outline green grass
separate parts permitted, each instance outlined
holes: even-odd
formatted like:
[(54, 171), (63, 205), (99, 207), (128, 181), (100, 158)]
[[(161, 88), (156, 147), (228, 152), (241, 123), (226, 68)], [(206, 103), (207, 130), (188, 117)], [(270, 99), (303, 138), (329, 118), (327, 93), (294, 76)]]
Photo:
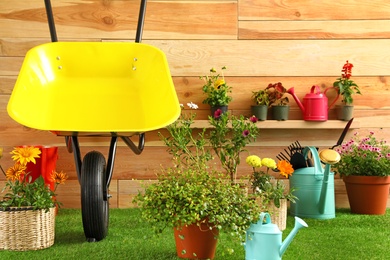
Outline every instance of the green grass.
[[(101, 259), (162, 260), (177, 259), (172, 230), (166, 230), (159, 236), (155, 236), (148, 225), (141, 222), (139, 209), (111, 209), (109, 231), (107, 238), (97, 243), (87, 243), (84, 237), (80, 210), (61, 209), (56, 219), (56, 237), (55, 244), (51, 247), (43, 250), (22, 252), (0, 251), (0, 259)], [(295, 259), (390, 259), (390, 210), (383, 216), (354, 215), (349, 213), (349, 210), (341, 209), (337, 211), (335, 219), (323, 220), (305, 219), (309, 227), (300, 230), (284, 255), (283, 260)], [(237, 260), (245, 258), (245, 252), (242, 245), (232, 242), (229, 237), (222, 233), (217, 248), (216, 260)], [(287, 230), (283, 231), (283, 237), (287, 236), (294, 224), (294, 217), (288, 216)], [(227, 253), (230, 248), (235, 249), (233, 254)]]

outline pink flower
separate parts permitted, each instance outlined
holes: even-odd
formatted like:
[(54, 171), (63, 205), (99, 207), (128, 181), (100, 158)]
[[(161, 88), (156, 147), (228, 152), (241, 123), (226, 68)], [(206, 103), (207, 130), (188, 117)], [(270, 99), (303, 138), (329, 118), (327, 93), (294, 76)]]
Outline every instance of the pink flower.
[(258, 121), (257, 117), (253, 115), (253, 116), (250, 117), (250, 121), (253, 123), (256, 123)]
[(222, 110), (221, 109), (217, 109), (214, 113), (214, 118), (218, 119), (218, 117), (219, 119), (222, 114)]
[(242, 134), (244, 137), (247, 137), (249, 134), (250, 133), (249, 130), (244, 130)]

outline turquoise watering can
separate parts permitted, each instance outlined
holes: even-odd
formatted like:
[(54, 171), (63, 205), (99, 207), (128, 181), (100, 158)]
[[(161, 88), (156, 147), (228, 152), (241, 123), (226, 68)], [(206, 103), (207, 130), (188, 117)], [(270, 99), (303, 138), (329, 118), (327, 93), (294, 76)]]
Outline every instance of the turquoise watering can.
[(246, 233), (246, 243), (244, 244), (245, 250), (245, 260), (276, 260), (280, 259), (290, 244), (300, 228), (308, 227), (305, 221), (295, 216), (295, 225), (293, 229), (282, 243), (282, 233), (276, 224), (271, 223), (271, 219), (269, 213), (262, 212), (260, 215), (260, 218), (258, 222), (251, 225)]
[[(326, 156), (321, 156), (322, 161), (325, 163), (325, 168), (322, 167), (320, 157), (315, 147), (304, 147), (303, 154), (306, 160), (308, 157), (308, 152), (310, 151), (313, 159), (314, 167), (309, 167), (297, 169), (290, 178), (290, 189), (294, 188), (293, 194), (299, 199), (294, 203), (290, 203), (290, 214), (295, 216), (319, 219), (328, 219), (335, 218), (335, 204), (334, 181), (334, 173), (330, 171), (330, 165), (336, 163), (340, 160), (340, 155), (335, 151), (328, 149), (320, 152)], [(325, 157), (330, 154), (334, 158), (330, 160)]]

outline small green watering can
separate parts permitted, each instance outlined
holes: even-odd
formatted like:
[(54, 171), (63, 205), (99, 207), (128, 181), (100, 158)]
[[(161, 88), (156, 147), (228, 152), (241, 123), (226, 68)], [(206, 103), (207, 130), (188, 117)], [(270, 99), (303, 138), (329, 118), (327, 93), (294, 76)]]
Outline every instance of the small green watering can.
[[(335, 218), (335, 204), (334, 181), (334, 173), (330, 171), (330, 165), (336, 163), (340, 160), (340, 156), (336, 151), (329, 149), (321, 151), (319, 156), (316, 147), (304, 147), (303, 154), (306, 160), (309, 152), (311, 152), (314, 165), (313, 167), (309, 167), (297, 169), (290, 178), (290, 189), (294, 188), (293, 194), (298, 198), (295, 203), (291, 203), (290, 208), (290, 214), (295, 216), (319, 219), (328, 219)], [(325, 168), (322, 166), (321, 159), (325, 164)]]

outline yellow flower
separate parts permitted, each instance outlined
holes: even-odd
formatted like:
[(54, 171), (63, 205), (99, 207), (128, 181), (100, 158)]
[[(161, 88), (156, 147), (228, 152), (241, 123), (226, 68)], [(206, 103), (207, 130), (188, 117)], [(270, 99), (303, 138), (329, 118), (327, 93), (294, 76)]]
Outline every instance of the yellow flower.
[(219, 79), (215, 81), (214, 84), (214, 88), (216, 89), (220, 89), (221, 86), (225, 84), (225, 80), (223, 79)]
[(26, 166), (19, 163), (15, 163), (15, 165), (9, 168), (6, 172), (6, 176), (7, 180), (15, 181), (20, 179), (21, 175), (25, 174)]
[(251, 166), (255, 168), (257, 167), (261, 167), (262, 166), (262, 162), (260, 158), (261, 157), (259, 157), (255, 155), (251, 155), (246, 158), (246, 163)]
[(275, 160), (274, 160), (270, 158), (263, 158), (261, 161), (261, 163), (262, 165), (267, 167), (271, 169), (275, 169), (277, 166)]
[(294, 170), (292, 166), (288, 161), (283, 160), (278, 162), (277, 167), (280, 172), (281, 175), (287, 178), (293, 174)]
[(0, 160), (2, 158), (3, 154), (3, 148), (0, 148)]
[(62, 171), (58, 173), (59, 172), (53, 171), (51, 177), (51, 178), (55, 183), (60, 184), (64, 184), (68, 177), (68, 175)]
[(15, 154), (12, 157), (13, 160), (18, 162), (23, 165), (25, 165), (29, 162), (33, 162), (34, 164), (36, 163), (35, 158), (39, 158), (39, 154), (41, 154), (41, 152), (39, 148), (37, 148), (30, 146), (26, 146), (28, 147), (15, 147), (11, 154)]

